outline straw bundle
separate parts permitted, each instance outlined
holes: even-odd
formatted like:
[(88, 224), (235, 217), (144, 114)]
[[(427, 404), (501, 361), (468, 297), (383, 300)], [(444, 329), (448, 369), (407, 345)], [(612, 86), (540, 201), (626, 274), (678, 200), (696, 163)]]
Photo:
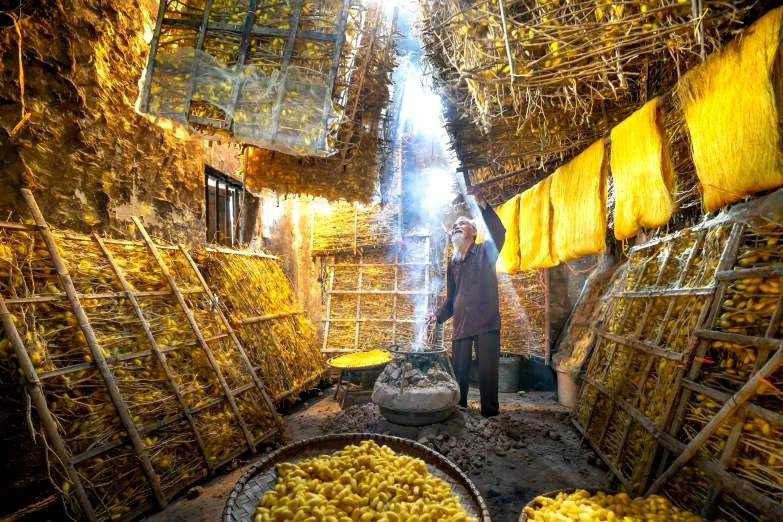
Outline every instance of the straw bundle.
[(600, 139), (570, 162), (560, 167), (552, 177), (550, 196), (554, 211), (554, 234), (555, 250), (558, 257), (565, 261), (578, 258), (585, 255), (603, 253), (605, 248), (607, 167), (604, 142)]
[(682, 105), (691, 138), (694, 162), (702, 185), (705, 211), (713, 211), (753, 193), (783, 186), (783, 157), (778, 149), (778, 112), (771, 76), (778, 48), (782, 7), (768, 13), (746, 30), (742, 38), (733, 40), (718, 53), (711, 55), (705, 63), (687, 73), (678, 84), (677, 95)]
[(654, 228), (667, 224), (671, 216), (673, 207), (671, 193), (674, 180), (663, 124), (663, 116), (657, 108), (657, 98), (650, 101), (612, 130), (611, 168), (615, 187), (616, 204), (614, 229), (616, 238), (621, 240), (635, 236), (640, 226)]
[(520, 269), (525, 271), (556, 266), (559, 262), (553, 243), (552, 206), (550, 200), (550, 188), (552, 177), (548, 177), (520, 195), (519, 226)]
[(519, 206), (520, 196), (516, 195), (498, 207), (496, 211), (506, 230), (504, 245), (500, 252), (496, 265), (497, 272), (513, 274), (519, 271), (520, 265), (519, 222)]

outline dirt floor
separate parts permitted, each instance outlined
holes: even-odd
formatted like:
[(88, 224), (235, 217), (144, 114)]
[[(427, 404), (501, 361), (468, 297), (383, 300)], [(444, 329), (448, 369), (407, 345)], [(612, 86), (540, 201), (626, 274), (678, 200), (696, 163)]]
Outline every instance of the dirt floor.
[[(377, 414), (377, 409), (371, 404), (369, 392), (351, 392), (342, 413), (338, 403), (333, 400), (333, 388), (325, 388), (323, 392), (315, 391), (291, 408), (286, 417), (286, 441), (302, 440), (331, 431), (344, 432), (359, 429), (415, 439), (440, 451), (468, 473), (487, 503), (493, 522), (516, 522), (525, 504), (540, 493), (565, 488), (609, 488), (610, 474), (597, 463), (595, 456), (582, 445), (581, 437), (568, 419), (568, 410), (558, 405), (554, 392), (529, 392), (521, 397), (517, 394), (500, 394), (501, 414), (497, 421), (487, 422), (478, 413), (478, 390), (470, 390), (468, 411), (462, 410), (444, 423), (420, 428), (411, 428), (391, 424)], [(237, 467), (202, 485), (203, 492), (195, 499), (182, 499), (172, 504), (164, 511), (144, 518), (149, 522), (219, 522), (228, 495), (243, 472), (272, 448), (267, 448), (251, 459), (237, 462)]]

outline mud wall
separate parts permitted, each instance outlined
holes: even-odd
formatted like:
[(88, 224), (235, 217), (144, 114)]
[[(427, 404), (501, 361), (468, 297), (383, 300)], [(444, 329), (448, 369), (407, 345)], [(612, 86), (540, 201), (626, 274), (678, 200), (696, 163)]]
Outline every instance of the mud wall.
[(310, 202), (303, 199), (279, 199), (272, 195), (261, 196), (261, 246), (269, 252), (281, 257), (284, 269), (292, 282), (297, 299), (319, 332), (319, 338), (323, 327), (321, 313), (321, 301), (322, 297), (320, 276), (321, 261), (310, 256), (311, 214)]
[(98, 229), (117, 237), (127, 235), (131, 216), (141, 216), (153, 235), (187, 243), (203, 237), (205, 213), (204, 209), (203, 142), (182, 141), (137, 115), (132, 107), (138, 95), (138, 83), (145, 63), (158, 2), (150, 0), (33, 0), (24, 8), (21, 23), (22, 62), (24, 75), (24, 103), (31, 117), (13, 134), (22, 114), (18, 37), (8, 15), (0, 17), (0, 80), (0, 157), (2, 161), (0, 203), (4, 220), (10, 211), (16, 216), (29, 217), (19, 193), (20, 186), (33, 189), (41, 209), (54, 226), (85, 232)]

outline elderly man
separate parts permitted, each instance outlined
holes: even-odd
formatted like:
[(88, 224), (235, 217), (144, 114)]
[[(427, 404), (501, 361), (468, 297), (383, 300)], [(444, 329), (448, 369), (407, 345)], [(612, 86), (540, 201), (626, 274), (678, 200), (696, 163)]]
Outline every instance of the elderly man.
[(497, 279), (495, 265), (505, 240), (505, 228), (497, 215), (484, 198), (480, 190), (470, 187), (467, 194), (474, 196), (481, 210), (489, 235), (480, 245), (475, 243), (477, 232), (475, 223), (464, 217), (459, 217), (452, 227), (453, 256), (447, 271), (447, 295), (445, 301), (436, 312), (428, 315), (428, 322), (436, 321), (442, 323), (453, 317), (453, 334), (452, 349), (454, 369), (460, 389), (460, 405), (466, 408), (469, 385), (469, 373), (474, 345), (478, 366), (482, 416), (491, 417), (499, 414), (498, 389), (498, 373), (500, 350), (500, 321)]

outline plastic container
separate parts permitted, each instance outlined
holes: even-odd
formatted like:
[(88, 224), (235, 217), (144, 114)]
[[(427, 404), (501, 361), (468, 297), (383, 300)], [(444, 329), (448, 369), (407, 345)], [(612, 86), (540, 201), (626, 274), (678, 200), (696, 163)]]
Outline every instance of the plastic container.
[(500, 357), (499, 362), (498, 391), (504, 393), (515, 393), (519, 391), (519, 370), (521, 357), (517, 356), (510, 357)]
[(578, 399), (580, 388), (571, 378), (568, 374), (557, 371), (558, 397), (558, 402), (563, 406), (569, 408), (574, 408)]

